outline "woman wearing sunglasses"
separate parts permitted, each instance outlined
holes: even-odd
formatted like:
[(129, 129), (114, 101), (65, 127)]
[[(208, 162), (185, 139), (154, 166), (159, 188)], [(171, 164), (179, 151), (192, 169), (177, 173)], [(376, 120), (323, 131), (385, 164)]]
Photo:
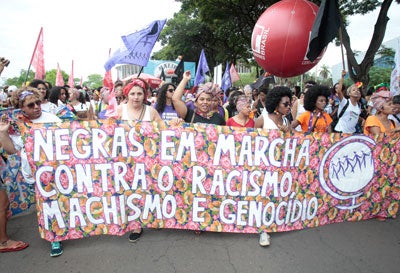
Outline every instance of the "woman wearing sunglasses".
[(267, 93), (265, 101), (265, 110), (255, 121), (255, 128), (262, 128), (268, 130), (279, 130), (283, 132), (287, 132), (290, 131), (290, 125), (288, 119), (285, 117), (290, 113), (291, 107), (292, 92), (288, 87), (282, 86), (276, 86)]
[[(12, 101), (15, 109), (21, 109), (22, 118), (29, 122), (36, 123), (40, 123), (61, 122), (61, 119), (54, 114), (42, 111), (41, 105), (42, 103), (42, 95), (38, 89), (31, 87), (24, 87), (13, 92)], [(27, 183), (35, 183), (31, 170), (29, 166), (27, 157), (25, 152), (23, 148), (23, 143), (21, 137), (16, 137), (18, 138), (13, 138), (15, 146), (21, 150), (21, 171)], [(55, 257), (60, 256), (63, 252), (63, 248), (61, 242), (52, 242), (50, 256)]]
[(168, 83), (166, 83), (162, 85), (158, 91), (157, 99), (155, 105), (154, 103), (154, 107), (157, 111), (163, 120), (168, 121), (178, 117), (178, 115), (172, 102), (172, 97), (174, 92), (176, 88), (174, 84)]

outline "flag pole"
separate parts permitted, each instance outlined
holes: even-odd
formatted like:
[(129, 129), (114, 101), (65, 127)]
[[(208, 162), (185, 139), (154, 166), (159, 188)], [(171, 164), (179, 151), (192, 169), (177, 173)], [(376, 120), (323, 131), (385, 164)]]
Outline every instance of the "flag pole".
[(43, 27), (41, 27), (37, 40), (35, 46), (30, 62), (29, 67), (28, 65), (28, 70), (27, 70), (24, 82), (24, 87), (26, 84), (26, 83), (30, 69), (35, 53), (39, 42), (39, 40), (43, 30)]
[(344, 52), (343, 45), (343, 41), (342, 43), (343, 39), (342, 32), (342, 27), (340, 27), (339, 30), (339, 38), (341, 47), (341, 51), (342, 63), (343, 70), (345, 70)]

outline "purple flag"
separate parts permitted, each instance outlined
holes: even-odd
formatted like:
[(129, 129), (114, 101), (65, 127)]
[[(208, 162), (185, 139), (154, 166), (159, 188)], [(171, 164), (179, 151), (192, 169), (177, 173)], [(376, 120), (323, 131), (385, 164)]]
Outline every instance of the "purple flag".
[(226, 100), (226, 93), (227, 89), (231, 87), (232, 85), (232, 83), (230, 75), (230, 70), (228, 60), (226, 63), (226, 68), (222, 78), (221, 88), (224, 92), (224, 103)]
[(199, 60), (194, 82), (194, 86), (196, 86), (205, 81), (205, 75), (208, 71), (209, 73), (209, 68), (207, 62), (204, 51), (204, 49), (202, 49)]
[(158, 37), (166, 22), (166, 19), (153, 21), (145, 28), (127, 35), (121, 37), (123, 44), (121, 48), (116, 51), (110, 59), (106, 62), (104, 66), (107, 72), (109, 70), (117, 64), (132, 64), (142, 66), (146, 66), (150, 57), (151, 52), (158, 38)]

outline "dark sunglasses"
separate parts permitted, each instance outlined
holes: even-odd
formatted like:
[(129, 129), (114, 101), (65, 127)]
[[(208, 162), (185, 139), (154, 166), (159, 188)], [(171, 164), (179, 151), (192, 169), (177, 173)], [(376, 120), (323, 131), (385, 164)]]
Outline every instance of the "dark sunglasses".
[(122, 97), (115, 97), (117, 101), (118, 101), (122, 100)]
[(285, 107), (290, 107), (291, 105), (291, 103), (290, 102), (286, 102), (281, 104)]
[(41, 100), (36, 100), (38, 101), (32, 102), (30, 103), (25, 106), (31, 109), (32, 109), (36, 106), (34, 105), (40, 106), (41, 104)]
[(172, 88), (168, 89), (167, 90), (167, 91), (172, 93), (173, 92), (176, 90)]

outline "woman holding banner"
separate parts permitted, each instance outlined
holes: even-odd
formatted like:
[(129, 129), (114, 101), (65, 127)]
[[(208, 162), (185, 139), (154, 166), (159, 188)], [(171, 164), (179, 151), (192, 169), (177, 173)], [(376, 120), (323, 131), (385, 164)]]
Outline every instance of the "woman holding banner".
[[(21, 108), (22, 118), (28, 122), (37, 123), (62, 122), (56, 115), (42, 111), (41, 105), (42, 101), (42, 96), (40, 92), (35, 88), (31, 87), (24, 87), (14, 92), (13, 91), (12, 102), (16, 110)], [(21, 137), (17, 137), (13, 138), (14, 144), (17, 148), (21, 150), (21, 171), (25, 179), (29, 183), (35, 183), (28, 161), (27, 156), (23, 148), (23, 143)], [(61, 242), (52, 242), (50, 256), (55, 257), (60, 256), (63, 252), (63, 248)]]
[[(292, 93), (289, 87), (281, 86), (276, 86), (267, 93), (265, 100), (265, 107), (266, 111), (263, 111), (261, 115), (256, 119), (255, 124), (255, 128), (261, 128), (265, 130), (278, 130), (284, 133), (289, 132), (291, 127), (287, 118), (286, 117), (290, 112), (291, 103), (292, 97)], [(260, 246), (270, 246), (270, 235), (266, 232), (261, 232), (259, 242)]]
[[(141, 121), (152, 122), (156, 121), (160, 129), (164, 129), (165, 125), (159, 114), (153, 107), (146, 104), (147, 98), (148, 83), (144, 80), (140, 78), (135, 78), (127, 84), (123, 89), (123, 94), (127, 99), (127, 103), (123, 103), (119, 105), (117, 109), (118, 115), (118, 119), (125, 120)], [(129, 236), (129, 241), (133, 243), (137, 241), (141, 236), (143, 232), (143, 228), (142, 227), (132, 230)]]

